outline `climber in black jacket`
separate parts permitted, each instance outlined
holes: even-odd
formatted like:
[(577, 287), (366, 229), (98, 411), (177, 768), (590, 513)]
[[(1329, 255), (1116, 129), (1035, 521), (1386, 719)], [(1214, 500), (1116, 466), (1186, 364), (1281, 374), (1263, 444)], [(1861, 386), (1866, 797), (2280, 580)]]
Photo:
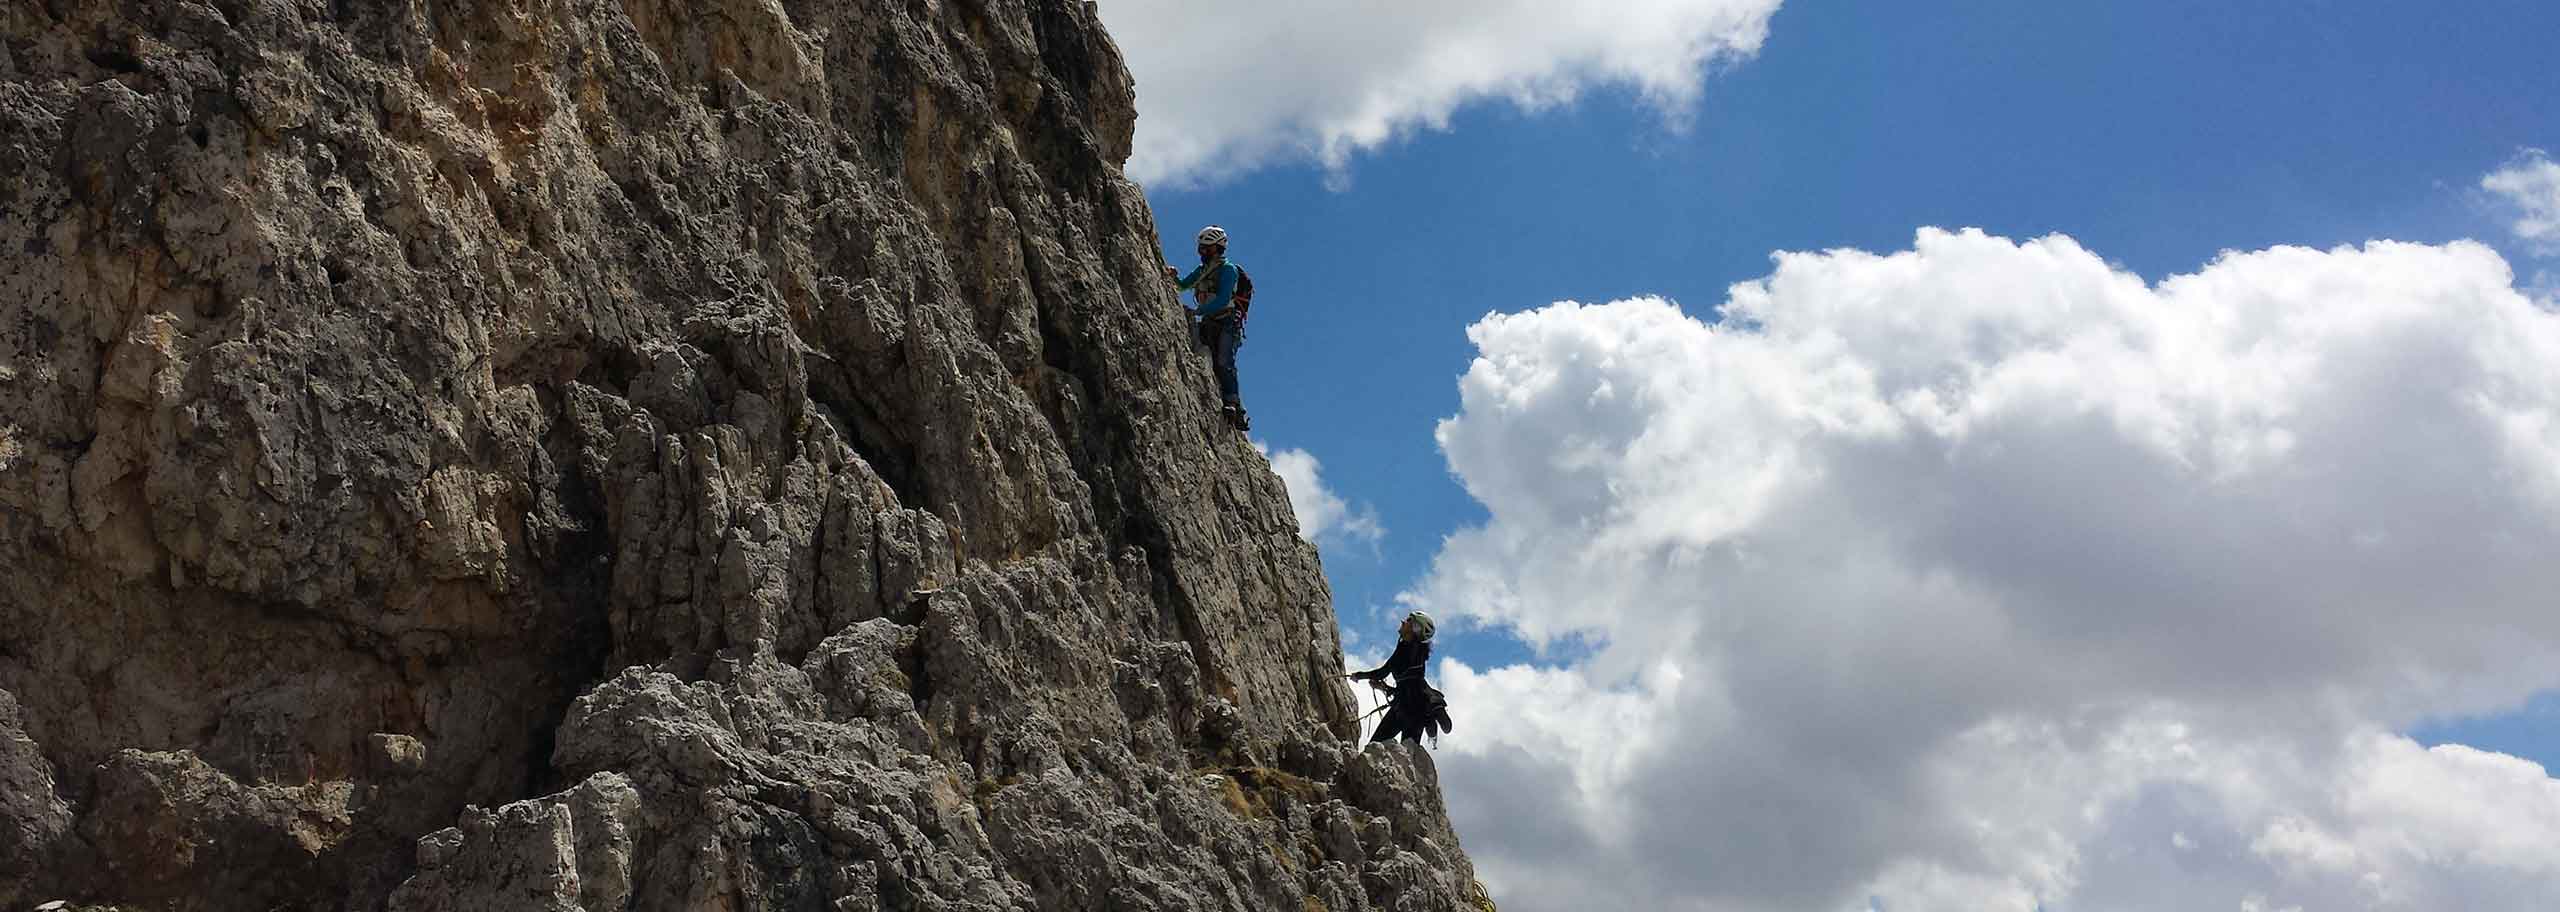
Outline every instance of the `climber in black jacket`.
[[(1425, 682), (1424, 671), (1430, 656), (1435, 624), (1427, 614), (1417, 611), (1408, 614), (1399, 627), (1399, 644), (1384, 664), (1370, 671), (1352, 673), (1349, 677), (1370, 682), (1388, 693), (1389, 706), (1370, 743), (1376, 743), (1400, 736), (1406, 743), (1416, 743), (1427, 733), (1435, 737), (1452, 729), (1444, 697)], [(1393, 686), (1381, 683), (1392, 676)]]

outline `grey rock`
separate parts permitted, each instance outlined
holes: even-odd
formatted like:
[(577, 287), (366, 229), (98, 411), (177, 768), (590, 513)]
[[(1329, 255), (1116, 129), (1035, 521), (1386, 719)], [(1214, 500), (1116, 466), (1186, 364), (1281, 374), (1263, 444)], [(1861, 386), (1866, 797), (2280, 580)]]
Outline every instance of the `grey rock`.
[(126, 749), (99, 766), (93, 775), (94, 791), (78, 817), (79, 840), (92, 856), (74, 862), (85, 876), (64, 892), (108, 895), (116, 903), (182, 908), (200, 907), (208, 898), (221, 897), (221, 905), (249, 908), (288, 906), (332, 886), (354, 833), (353, 812), (360, 799), (356, 784), (342, 780), (294, 786), (240, 783), (188, 751), (150, 752)]
[(374, 733), (369, 739), (373, 748), (373, 771), (384, 776), (395, 776), (413, 774), (423, 770), (426, 765), (425, 747), (417, 738), (407, 735), (388, 733)]
[(57, 795), (52, 770), (37, 747), (23, 732), (18, 703), (10, 692), (0, 689), (0, 907), (10, 907), (30, 898), (23, 889), (30, 879), (50, 867), (57, 845), (70, 830), (72, 818), (69, 806)]
[(565, 793), (511, 804), (494, 812), (468, 810), (461, 825), (429, 834), (418, 842), (417, 873), (392, 895), (393, 907), (427, 910), (538, 909), (576, 910), (628, 908), (632, 896), (635, 856), (631, 827), (641, 810), (641, 798), (627, 781), (614, 774), (597, 774)]
[(1144, 195), (1121, 175), (1134, 128), (1133, 84), (1088, 4), (1059, 0), (626, 3), (93, 0), (0, 5), (0, 697), (0, 879), (0, 905), (49, 899), (161, 909), (1443, 909), (1488, 907), (1447, 823), (1427, 756), (1395, 747), (1357, 752), (1328, 587), (1268, 465), (1224, 423), (1168, 288)]

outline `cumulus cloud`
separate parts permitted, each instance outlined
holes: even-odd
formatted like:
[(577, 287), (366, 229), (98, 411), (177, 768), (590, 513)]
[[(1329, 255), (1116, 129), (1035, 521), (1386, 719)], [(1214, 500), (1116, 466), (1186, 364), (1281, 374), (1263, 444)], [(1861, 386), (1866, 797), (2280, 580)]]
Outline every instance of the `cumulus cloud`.
[(2539, 256), (2560, 256), (2560, 162), (2555, 162), (2541, 149), (2526, 149), (2506, 166), (2484, 177), (2481, 182), (2482, 189), (2492, 194), (2516, 213), (2509, 230)]
[(1314, 160), (1338, 170), (1352, 153), (1381, 144), (1410, 129), (1443, 127), (1454, 110), (1470, 102), (1501, 98), (1531, 109), (1564, 102), (1593, 87), (1629, 87), (1675, 118), (1692, 108), (1708, 67), (1749, 56), (1760, 48), (1779, 0), (1621, 0), (1609, 3), (1555, 3), (1548, 0), (1411, 0), (1389, 4), (1358, 0), (1207, 4), (1161, 0), (1104, 0), (1099, 9), (1137, 80), (1139, 116), (1130, 173), (1140, 181), (1182, 183), (1280, 160)]
[(1310, 542), (1345, 541), (1376, 543), (1386, 533), (1373, 508), (1365, 504), (1355, 507), (1328, 488), (1321, 476), (1321, 464), (1314, 456), (1301, 449), (1270, 450), (1265, 444), (1255, 442), (1255, 449), (1267, 456), (1273, 471), (1283, 482), (1299, 525), (1299, 536)]
[(2497, 253), (2472, 243), (2230, 253), (2194, 273), (2148, 284), (2062, 236), (2021, 243), (1973, 232), (1922, 231), (1910, 251), (1782, 253), (1771, 276), (1734, 287), (1715, 325), (1653, 298), (1486, 316), (1468, 331), (1480, 354), (1461, 381), (1462, 410), (1437, 429), (1447, 461), (1490, 518), (1451, 536), (1407, 602), (1508, 627), (1534, 645), (1575, 641), (1569, 662), (1480, 671), (1454, 661), (1440, 667), (1462, 727), (1441, 755), (1453, 813), (1505, 908), (1821, 909), (2144, 908), (2525, 908), (2560, 888), (2560, 787), (2529, 762), (2452, 746), (2429, 750), (2389, 732), (2436, 714), (2497, 710), (2560, 682), (2560, 562), (2560, 321), (2525, 297)]

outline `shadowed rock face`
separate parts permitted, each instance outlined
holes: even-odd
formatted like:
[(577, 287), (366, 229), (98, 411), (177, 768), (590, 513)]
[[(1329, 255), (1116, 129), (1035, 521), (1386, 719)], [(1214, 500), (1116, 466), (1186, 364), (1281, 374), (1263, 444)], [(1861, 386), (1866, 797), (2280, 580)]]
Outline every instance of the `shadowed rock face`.
[(1015, 0), (11, 0), (0, 15), (0, 909), (57, 898), (158, 909), (1442, 910), (1487, 907), (1444, 816), (1427, 754), (1354, 751), (1329, 592), (1268, 466), (1224, 424), (1167, 288), (1146, 201), (1121, 175), (1133, 124), (1132, 83), (1087, 4)]

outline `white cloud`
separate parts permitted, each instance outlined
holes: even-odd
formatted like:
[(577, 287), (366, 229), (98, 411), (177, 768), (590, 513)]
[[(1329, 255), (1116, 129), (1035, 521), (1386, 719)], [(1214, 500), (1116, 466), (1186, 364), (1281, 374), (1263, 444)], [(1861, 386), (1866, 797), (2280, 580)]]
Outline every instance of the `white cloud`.
[(1373, 508), (1365, 504), (1354, 507), (1328, 488), (1321, 477), (1321, 464), (1314, 456), (1301, 449), (1285, 449), (1273, 452), (1264, 444), (1256, 442), (1254, 448), (1268, 457), (1273, 471), (1283, 481), (1303, 539), (1311, 542), (1334, 541), (1358, 541), (1374, 544), (1386, 533)]
[(2481, 186), (2515, 211), (2515, 221), (2509, 226), (2512, 233), (2538, 256), (2560, 256), (2560, 162), (2555, 162), (2542, 149), (2526, 149), (2506, 166), (2482, 179)]
[(1308, 0), (1286, 3), (1205, 3), (1161, 0), (1106, 0), (1098, 7), (1137, 80), (1139, 116), (1130, 173), (1143, 183), (1187, 183), (1280, 160), (1314, 160), (1338, 171), (1350, 155), (1419, 127), (1442, 128), (1456, 108), (1471, 102), (1502, 98), (1531, 109), (1567, 101), (1596, 87), (1630, 87), (1676, 120), (1693, 106), (1709, 66), (1751, 55), (1759, 49), (1779, 0), (1620, 0), (1608, 3), (1556, 3), (1551, 0), (1414, 0), (1384, 4), (1366, 0)]
[(2455, 747), (2426, 750), (2389, 732), (2435, 714), (2501, 709), (2560, 681), (2560, 561), (2560, 329), (2560, 317), (2533, 306), (2495, 252), (2471, 243), (2235, 253), (2154, 286), (2062, 237), (2025, 242), (1926, 229), (1906, 253), (1784, 253), (1769, 278), (1736, 286), (1717, 326), (1653, 299), (1488, 316), (1468, 330), (1481, 353), (1461, 382), (1462, 410), (1438, 429), (1445, 457), (1490, 519), (1453, 535), (1408, 601), (1439, 613), (1507, 625), (1534, 644), (1578, 636), (1593, 649), (1560, 667), (1478, 670), (1442, 663), (1460, 728), (1442, 755), (1452, 811), (1504, 908), (1847, 909), (2121, 908), (2510, 909), (2560, 893), (2560, 788), (2529, 762)]

